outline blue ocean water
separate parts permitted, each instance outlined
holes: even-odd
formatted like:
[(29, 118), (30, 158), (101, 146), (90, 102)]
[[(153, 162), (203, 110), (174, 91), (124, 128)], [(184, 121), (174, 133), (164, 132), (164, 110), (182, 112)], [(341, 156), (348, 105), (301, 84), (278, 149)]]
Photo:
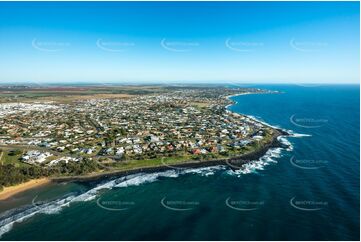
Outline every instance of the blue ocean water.
[[(0, 202), (1, 219), (0, 232), (2, 240), (359, 240), (360, 172), (360, 119), (360, 93), (359, 86), (351, 85), (308, 86), (267, 85), (258, 87), (282, 92), (278, 94), (246, 95), (231, 98), (238, 103), (232, 106), (230, 110), (253, 116), (260, 120), (293, 132), (295, 137), (286, 138), (292, 145), (292, 150), (274, 150), (261, 160), (253, 163), (244, 170), (234, 172), (223, 167), (170, 171), (151, 174), (141, 174), (127, 178), (117, 178), (90, 183), (70, 183), (53, 185), (32, 190), (6, 201)], [(10, 209), (9, 203), (18, 205), (21, 209), (3, 212)]]

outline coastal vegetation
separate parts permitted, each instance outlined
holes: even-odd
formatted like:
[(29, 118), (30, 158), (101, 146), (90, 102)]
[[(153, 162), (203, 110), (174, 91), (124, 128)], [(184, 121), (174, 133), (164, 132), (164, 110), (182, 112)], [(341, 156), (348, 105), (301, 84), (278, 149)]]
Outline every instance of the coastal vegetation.
[(46, 167), (26, 165), (18, 166), (16, 164), (9, 163), (0, 165), (0, 191), (5, 187), (11, 186), (26, 182), (32, 179), (36, 179), (44, 177), (72, 176), (88, 174), (95, 171), (99, 170), (98, 164), (94, 161), (87, 159), (81, 161), (76, 163), (68, 163), (62, 162), (52, 167)]
[[(106, 174), (148, 168), (201, 165), (222, 164), (229, 159), (250, 159), (262, 155), (272, 145), (280, 133), (276, 130), (247, 117), (228, 111), (225, 107), (233, 102), (226, 97), (246, 93), (269, 93), (268, 91), (257, 89), (231, 89), (225, 88), (144, 86), (146, 87), (104, 88), (87, 87), (67, 88), (50, 90), (22, 88), (9, 91), (18, 94), (10, 97), (8, 90), (3, 96), (0, 89), (0, 100), (8, 102), (0, 105), (0, 129), (0, 186), (5, 187), (44, 177), (54, 178), (88, 176), (92, 174)], [(11, 103), (15, 99), (28, 101), (23, 103)]]

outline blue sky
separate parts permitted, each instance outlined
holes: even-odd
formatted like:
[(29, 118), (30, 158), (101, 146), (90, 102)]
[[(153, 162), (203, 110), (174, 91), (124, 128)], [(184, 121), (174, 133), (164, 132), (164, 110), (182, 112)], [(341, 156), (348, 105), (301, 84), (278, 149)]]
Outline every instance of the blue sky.
[(0, 82), (93, 82), (98, 83), (121, 82), (209, 82), (316, 83), (359, 83), (359, 41), (359, 2), (185, 2), (54, 2), (50, 3), (38, 2), (0, 2)]

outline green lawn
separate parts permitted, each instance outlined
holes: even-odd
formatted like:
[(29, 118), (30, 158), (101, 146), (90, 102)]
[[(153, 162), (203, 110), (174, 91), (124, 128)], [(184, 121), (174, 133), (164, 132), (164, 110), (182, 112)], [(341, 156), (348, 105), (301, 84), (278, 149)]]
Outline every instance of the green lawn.
[(182, 162), (191, 160), (191, 156), (178, 156), (176, 157), (157, 158), (153, 159), (136, 160), (126, 161), (120, 161), (112, 164), (112, 167), (116, 168), (117, 170), (141, 168), (142, 167), (152, 167), (157, 166), (172, 165), (182, 163)]
[(13, 155), (9, 155), (10, 151), (11, 150), (3, 150), (1, 154), (0, 152), (1, 160), (0, 159), (1, 164), (13, 164), (18, 167), (23, 166), (29, 166), (29, 165), (24, 163), (20, 161), (20, 159), (22, 155), (22, 152), (21, 154)]

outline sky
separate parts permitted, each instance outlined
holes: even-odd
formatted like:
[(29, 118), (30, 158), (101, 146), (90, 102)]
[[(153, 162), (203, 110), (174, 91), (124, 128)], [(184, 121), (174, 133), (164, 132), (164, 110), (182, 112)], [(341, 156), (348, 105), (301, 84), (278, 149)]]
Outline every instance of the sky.
[(181, 83), (195, 82), (208, 83), (218, 82), (275, 83), (360, 83), (360, 49), (359, 2), (0, 2), (0, 83), (66, 83), (88, 82), (101, 83), (145, 83), (150, 82), (170, 83), (174, 82)]

